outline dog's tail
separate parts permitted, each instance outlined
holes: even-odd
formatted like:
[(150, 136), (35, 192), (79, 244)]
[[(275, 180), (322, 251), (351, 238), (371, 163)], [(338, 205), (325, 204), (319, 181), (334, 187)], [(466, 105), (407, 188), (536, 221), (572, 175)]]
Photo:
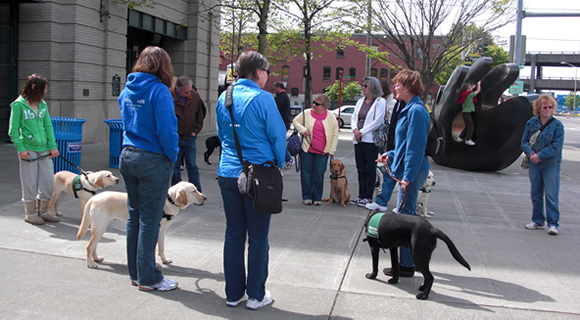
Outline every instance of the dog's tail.
[(82, 217), (81, 223), (79, 229), (77, 233), (77, 238), (78, 240), (82, 239), (86, 232), (87, 232), (90, 222), (90, 212), (92, 204), (92, 202), (90, 198), (89, 200), (84, 207), (84, 211)]
[(458, 262), (469, 270), (471, 270), (470, 266), (468, 263), (462, 256), (450, 238), (440, 230), (435, 228), (433, 228), (433, 232), (437, 238), (438, 238), (444, 241), (447, 245), (452, 255), (455, 259)]

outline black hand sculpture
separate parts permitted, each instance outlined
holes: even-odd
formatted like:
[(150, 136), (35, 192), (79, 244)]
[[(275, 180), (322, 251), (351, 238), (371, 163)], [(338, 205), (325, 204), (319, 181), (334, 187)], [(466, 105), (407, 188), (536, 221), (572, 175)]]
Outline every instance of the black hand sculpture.
[[(521, 154), (520, 142), (526, 123), (533, 115), (531, 104), (539, 95), (515, 97), (498, 104), (502, 94), (517, 78), (519, 71), (518, 64), (501, 64), (491, 70), (492, 58), (484, 57), (475, 61), (472, 66), (461, 66), (456, 68), (444, 88), (440, 89), (433, 112), (434, 117), (444, 126), (446, 135), (446, 148), (444, 154), (432, 158), (437, 164), (470, 171), (492, 171), (501, 170), (512, 164)], [(472, 116), (475, 129), (472, 139), (477, 145), (469, 146), (462, 142), (455, 141), (465, 126), (461, 114), (462, 106), (457, 101), (464, 83), (476, 83), (481, 79), (481, 91), (477, 97), (478, 101), (475, 105), (475, 111)]]

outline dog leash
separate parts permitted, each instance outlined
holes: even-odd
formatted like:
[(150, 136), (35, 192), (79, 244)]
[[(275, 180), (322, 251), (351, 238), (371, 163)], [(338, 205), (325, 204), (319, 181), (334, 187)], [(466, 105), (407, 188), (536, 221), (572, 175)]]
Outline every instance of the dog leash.
[(31, 162), (44, 159), (50, 156), (50, 152), (49, 154), (43, 155), (33, 159), (23, 159), (21, 158), (22, 162), (23, 161)]
[[(384, 167), (386, 171), (389, 176), (400, 184), (401, 184), (401, 180), (400, 180), (393, 176), (391, 171), (388, 165), (385, 165)], [(405, 203), (407, 195), (407, 191), (405, 189), (404, 194), (404, 195), (400, 205), (397, 211), (400, 213)]]

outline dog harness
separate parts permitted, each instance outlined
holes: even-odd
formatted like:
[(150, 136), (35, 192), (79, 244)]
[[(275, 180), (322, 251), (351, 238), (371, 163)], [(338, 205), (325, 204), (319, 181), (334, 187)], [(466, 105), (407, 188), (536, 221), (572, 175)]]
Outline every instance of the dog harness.
[[(161, 218), (164, 218), (168, 220), (169, 221), (173, 219), (174, 217), (174, 215), (169, 215), (164, 212), (163, 213), (163, 217)], [(167, 199), (172, 205), (177, 206), (174, 201), (169, 195), (167, 195)]]
[(330, 179), (338, 179), (345, 178), (345, 181), (346, 179), (347, 181), (346, 176), (340, 176), (338, 177), (333, 174), (331, 174), (330, 177)]
[(368, 237), (379, 238), (379, 236), (378, 229), (380, 220), (385, 213), (386, 212), (381, 212), (374, 214), (369, 220), (367, 227), (366, 234)]
[[(80, 180), (81, 176), (79, 175), (77, 175), (73, 180), (72, 184), (72, 188), (75, 198), (79, 199), (78, 198), (77, 191), (82, 190), (83, 190), (92, 194), (93, 195), (97, 194), (96, 193), (96, 191), (85, 189), (87, 188), (84, 188)], [(88, 179), (87, 178), (87, 182), (92, 185)]]

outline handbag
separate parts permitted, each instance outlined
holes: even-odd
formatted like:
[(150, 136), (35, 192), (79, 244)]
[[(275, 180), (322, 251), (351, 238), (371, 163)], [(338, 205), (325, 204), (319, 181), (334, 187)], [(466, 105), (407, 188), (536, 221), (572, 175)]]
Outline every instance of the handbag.
[(291, 156), (295, 156), (299, 153), (301, 146), (301, 142), (299, 137), (298, 136), (298, 132), (295, 128), (294, 131), (288, 139), (287, 142), (287, 149), (288, 151)]
[(230, 85), (226, 91), (225, 102), (225, 106), (228, 110), (232, 121), (232, 125), (237, 154), (242, 166), (242, 171), (237, 181), (238, 185), (238, 189), (243, 196), (253, 201), (253, 208), (258, 212), (271, 214), (280, 213), (282, 210), (282, 201), (283, 185), (282, 174), (279, 167), (276, 165), (277, 161), (267, 161), (261, 164), (254, 164), (248, 161), (243, 161), (242, 151), (238, 136), (235, 128), (232, 108), (233, 100), (232, 96), (234, 85)]
[[(555, 118), (551, 117), (542, 127), (531, 136), (528, 143), (532, 148), (540, 134)], [(525, 169), (529, 169), (529, 158), (526, 154), (523, 159), (521, 165), (520, 163), (521, 168)]]
[[(373, 141), (374, 145), (381, 149), (385, 148), (387, 144), (388, 138), (389, 123), (387, 119), (385, 118), (384, 117), (383, 123), (376, 129), (372, 131)], [(376, 108), (375, 106), (374, 115), (376, 115)]]

